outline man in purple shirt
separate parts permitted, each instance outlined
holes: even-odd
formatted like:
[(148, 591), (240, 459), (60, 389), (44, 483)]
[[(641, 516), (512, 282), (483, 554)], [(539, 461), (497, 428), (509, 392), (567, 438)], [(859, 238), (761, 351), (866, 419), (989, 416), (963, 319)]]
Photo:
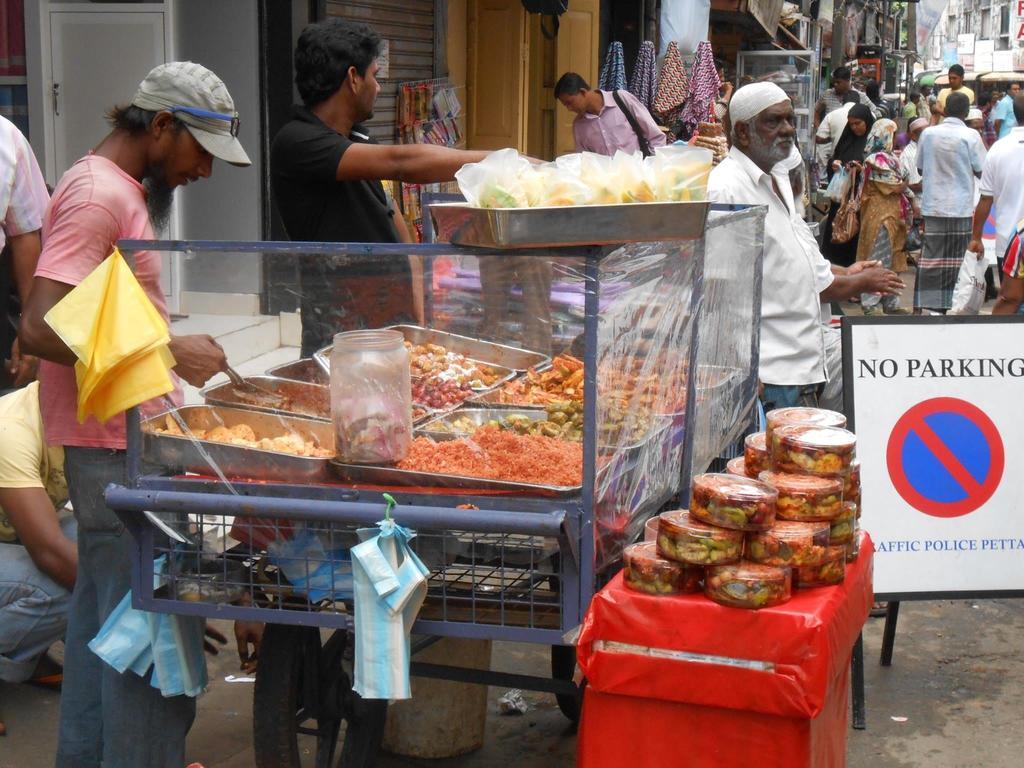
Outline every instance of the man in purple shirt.
[[(592, 89), (578, 73), (568, 72), (561, 77), (555, 86), (554, 95), (565, 107), (577, 115), (573, 125), (574, 136), (577, 151), (587, 151), (610, 156), (618, 150), (631, 154), (643, 149), (645, 155), (666, 144), (666, 138), (648, 111), (635, 96), (624, 90), (609, 92)], [(641, 137), (645, 140), (646, 148), (641, 147)]]

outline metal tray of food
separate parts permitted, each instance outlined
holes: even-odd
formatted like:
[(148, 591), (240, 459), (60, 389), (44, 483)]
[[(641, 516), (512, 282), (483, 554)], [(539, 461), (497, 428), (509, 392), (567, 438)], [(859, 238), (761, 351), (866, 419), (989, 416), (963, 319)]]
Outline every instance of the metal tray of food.
[(607, 245), (634, 242), (649, 242), (699, 239), (703, 236), (710, 202), (654, 202), (629, 204), (495, 209), (477, 208), (465, 203), (438, 203), (428, 206), (437, 240), (454, 244), (495, 248), (554, 247), (580, 245)]
[[(203, 439), (197, 441), (227, 477), (304, 484), (331, 479), (329, 458), (308, 457), (277, 451), (235, 445)], [(257, 411), (206, 405), (180, 407), (177, 412), (190, 429), (210, 430), (218, 426), (229, 428), (244, 424), (251, 428), (258, 439), (294, 435), (317, 446), (334, 451), (334, 429), (330, 423), (311, 419), (262, 413)], [(142, 425), (142, 451), (144, 461), (178, 471), (189, 471), (207, 475), (213, 474), (210, 467), (191, 437), (155, 432), (175, 422), (170, 412), (147, 419)]]
[(224, 406), (280, 415), (317, 419), (323, 421), (331, 421), (330, 388), (326, 386), (270, 376), (249, 376), (244, 379), (287, 400), (278, 409), (254, 403), (246, 400), (244, 394), (239, 394), (232, 383), (228, 382), (206, 387), (199, 392), (208, 405)]
[(266, 371), (266, 375), (301, 382), (324, 385), (329, 385), (329, 377), (313, 358), (304, 358), (299, 360), (274, 367)]
[[(433, 344), (443, 346), (450, 351), (464, 356), (473, 361), (492, 366), (502, 367), (520, 374), (531, 368), (537, 368), (550, 363), (550, 357), (541, 353), (452, 333), (411, 325), (393, 325), (387, 329), (399, 331), (407, 341), (414, 345)], [(332, 347), (328, 346), (316, 353), (314, 358), (323, 371), (329, 374)]]
[(350, 464), (335, 460), (330, 461), (332, 468), (341, 478), (352, 482), (386, 486), (445, 488), (456, 490), (489, 490), (518, 492), (524, 495), (536, 495), (561, 498), (570, 498), (578, 496), (583, 486), (551, 486), (468, 476), (443, 474), (401, 469), (390, 466)]

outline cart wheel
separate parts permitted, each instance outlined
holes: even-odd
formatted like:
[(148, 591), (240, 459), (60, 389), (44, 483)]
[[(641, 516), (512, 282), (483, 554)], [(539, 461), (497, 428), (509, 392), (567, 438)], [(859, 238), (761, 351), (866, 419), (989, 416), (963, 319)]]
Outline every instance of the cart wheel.
[[(572, 680), (576, 663), (576, 654), (575, 647), (571, 646), (552, 645), (551, 650), (551, 663), (552, 677), (561, 680)], [(580, 718), (582, 706), (582, 687), (578, 687), (576, 694), (556, 694), (557, 704), (562, 713), (574, 724), (578, 724)]]
[(335, 631), (324, 643), (318, 628), (268, 624), (261, 645), (253, 699), (254, 748), (257, 768), (334, 768), (342, 720), (347, 724), (338, 768), (372, 768), (383, 736), (387, 702), (363, 700), (351, 690), (350, 678), (342, 663), (348, 635), (344, 630)]

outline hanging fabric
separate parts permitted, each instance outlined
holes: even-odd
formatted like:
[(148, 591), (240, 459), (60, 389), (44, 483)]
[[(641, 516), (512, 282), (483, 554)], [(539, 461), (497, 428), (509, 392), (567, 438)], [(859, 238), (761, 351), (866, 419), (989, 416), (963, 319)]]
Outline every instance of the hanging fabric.
[(615, 41), (610, 44), (606, 54), (604, 65), (600, 74), (598, 88), (603, 91), (609, 92), (626, 89), (626, 81), (623, 46), (621, 42)]
[(712, 105), (719, 96), (720, 82), (710, 43), (705, 40), (698, 44), (695, 61), (690, 74), (690, 86), (688, 99), (681, 115), (681, 119), (685, 135), (690, 136), (696, 131), (698, 124), (708, 120)]
[(689, 82), (679, 49), (674, 41), (669, 43), (658, 81), (657, 91), (653, 103), (653, 111), (664, 125), (671, 125), (677, 120), (681, 113), (689, 93)]
[(644, 41), (639, 48), (628, 89), (650, 112), (652, 108), (656, 92), (656, 51), (653, 41)]

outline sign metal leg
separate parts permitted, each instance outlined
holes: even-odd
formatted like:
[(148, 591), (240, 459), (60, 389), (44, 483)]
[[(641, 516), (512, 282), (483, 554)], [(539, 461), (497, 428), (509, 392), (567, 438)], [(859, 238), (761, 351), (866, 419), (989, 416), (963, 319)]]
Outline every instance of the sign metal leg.
[(866, 724), (864, 661), (863, 635), (859, 634), (854, 646), (851, 665), (852, 687), (852, 727), (857, 730), (866, 730)]
[(900, 603), (897, 601), (889, 601), (887, 608), (880, 659), (880, 665), (886, 667), (891, 666)]

